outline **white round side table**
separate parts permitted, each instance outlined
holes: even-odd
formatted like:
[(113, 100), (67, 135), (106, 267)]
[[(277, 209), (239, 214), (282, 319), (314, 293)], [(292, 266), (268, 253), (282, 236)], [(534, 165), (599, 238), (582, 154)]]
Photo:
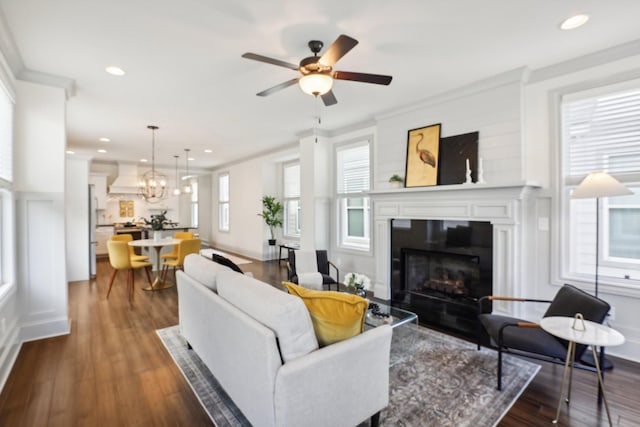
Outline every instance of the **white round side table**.
[(590, 345), (595, 363), (598, 381), (606, 409), (609, 425), (612, 426), (608, 403), (606, 399), (605, 389), (601, 371), (596, 351), (596, 347), (604, 347), (615, 346), (623, 344), (625, 340), (624, 336), (619, 332), (611, 328), (601, 324), (581, 319), (582, 315), (574, 317), (549, 317), (543, 318), (540, 322), (540, 326), (547, 332), (557, 337), (568, 341), (569, 343), (560, 389), (560, 393), (556, 415), (553, 424), (557, 423), (560, 414), (563, 392), (567, 372), (569, 369), (570, 375), (566, 403), (569, 404), (571, 391), (571, 385), (573, 370), (573, 364), (575, 357), (575, 348), (576, 344)]

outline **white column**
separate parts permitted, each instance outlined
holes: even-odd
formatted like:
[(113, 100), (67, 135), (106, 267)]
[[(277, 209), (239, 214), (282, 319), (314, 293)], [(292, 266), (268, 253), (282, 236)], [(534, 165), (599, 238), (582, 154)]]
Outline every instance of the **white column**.
[(303, 250), (329, 249), (330, 239), (330, 210), (331, 202), (330, 198), (331, 166), (330, 156), (331, 148), (327, 138), (322, 136), (316, 137), (312, 135), (300, 139), (301, 207), (301, 233), (300, 242)]
[[(15, 113), (15, 158), (14, 179), (17, 207), (17, 241), (18, 285), (21, 302), (22, 320), (21, 340), (25, 341), (69, 333), (70, 329), (68, 314), (68, 287), (66, 271), (65, 230), (65, 147), (66, 143), (65, 110), (66, 97), (64, 89), (21, 81), (16, 81), (17, 99)], [(86, 183), (89, 177), (84, 177)]]

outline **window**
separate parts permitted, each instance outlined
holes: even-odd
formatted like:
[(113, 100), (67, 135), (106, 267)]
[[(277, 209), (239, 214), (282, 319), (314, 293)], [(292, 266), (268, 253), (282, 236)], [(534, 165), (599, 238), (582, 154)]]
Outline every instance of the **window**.
[[(564, 265), (563, 275), (592, 281), (595, 273), (596, 243), (600, 245), (598, 249), (599, 278), (613, 284), (619, 283), (640, 285), (640, 247), (637, 243), (640, 239), (640, 80), (563, 96), (561, 108), (562, 136), (562, 178), (561, 182), (564, 238), (563, 250), (569, 261)], [(634, 195), (597, 199), (570, 199), (571, 192), (587, 174), (596, 171), (604, 171), (615, 177), (633, 191)], [(600, 230), (600, 238), (596, 240), (596, 229)], [(600, 222), (596, 228), (596, 217)], [(597, 216), (597, 202), (600, 210)]]
[(346, 248), (369, 251), (370, 246), (370, 201), (368, 196), (363, 194), (370, 190), (370, 158), (368, 141), (358, 143), (340, 147), (336, 151), (336, 155), (338, 223), (338, 245)]
[(219, 231), (230, 231), (229, 216), (229, 174), (223, 174), (218, 176), (218, 191), (219, 213)]
[(15, 228), (15, 206), (13, 190), (13, 172), (12, 168), (13, 142), (13, 103), (0, 84), (0, 298), (9, 288), (8, 284), (13, 283), (15, 279), (15, 272), (13, 266), (15, 262), (14, 258)]
[(298, 162), (294, 164), (287, 164), (283, 166), (283, 184), (284, 206), (284, 235), (288, 237), (300, 237), (300, 166)]
[(192, 189), (191, 195), (190, 206), (190, 216), (191, 226), (197, 228), (199, 219), (198, 212), (198, 184), (197, 180), (193, 180), (190, 184)]

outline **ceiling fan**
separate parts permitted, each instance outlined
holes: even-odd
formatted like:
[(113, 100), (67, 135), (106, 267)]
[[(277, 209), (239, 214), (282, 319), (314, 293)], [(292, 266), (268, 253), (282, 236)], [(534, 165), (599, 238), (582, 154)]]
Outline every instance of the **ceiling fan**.
[(309, 41), (308, 45), (314, 56), (303, 58), (298, 65), (252, 53), (244, 53), (242, 57), (291, 69), (299, 72), (303, 75), (257, 93), (258, 96), (267, 96), (273, 93), (298, 83), (303, 91), (309, 94), (321, 97), (326, 107), (336, 104), (337, 100), (332, 91), (333, 80), (348, 80), (376, 84), (389, 85), (393, 76), (333, 70), (334, 64), (359, 43), (357, 40), (345, 35), (340, 35), (321, 57), (317, 55), (324, 45), (322, 41), (314, 40)]

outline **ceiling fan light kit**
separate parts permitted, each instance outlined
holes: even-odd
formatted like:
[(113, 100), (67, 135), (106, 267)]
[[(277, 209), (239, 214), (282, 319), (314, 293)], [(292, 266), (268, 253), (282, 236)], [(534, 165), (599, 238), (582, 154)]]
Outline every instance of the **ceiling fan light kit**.
[(302, 91), (310, 95), (316, 96), (325, 94), (331, 90), (333, 85), (333, 78), (327, 74), (309, 74), (300, 78), (299, 85)]
[(302, 91), (316, 97), (320, 95), (325, 106), (330, 106), (336, 104), (337, 100), (332, 90), (334, 80), (348, 80), (383, 85), (389, 85), (392, 80), (392, 76), (342, 71), (333, 71), (333, 65), (358, 44), (357, 40), (345, 35), (340, 35), (322, 56), (317, 56), (324, 44), (318, 40), (312, 40), (307, 43), (314, 56), (303, 58), (298, 65), (272, 58), (249, 52), (242, 55), (242, 57), (298, 71), (302, 76), (292, 79), (260, 92), (257, 96), (267, 96), (273, 93), (298, 83)]

